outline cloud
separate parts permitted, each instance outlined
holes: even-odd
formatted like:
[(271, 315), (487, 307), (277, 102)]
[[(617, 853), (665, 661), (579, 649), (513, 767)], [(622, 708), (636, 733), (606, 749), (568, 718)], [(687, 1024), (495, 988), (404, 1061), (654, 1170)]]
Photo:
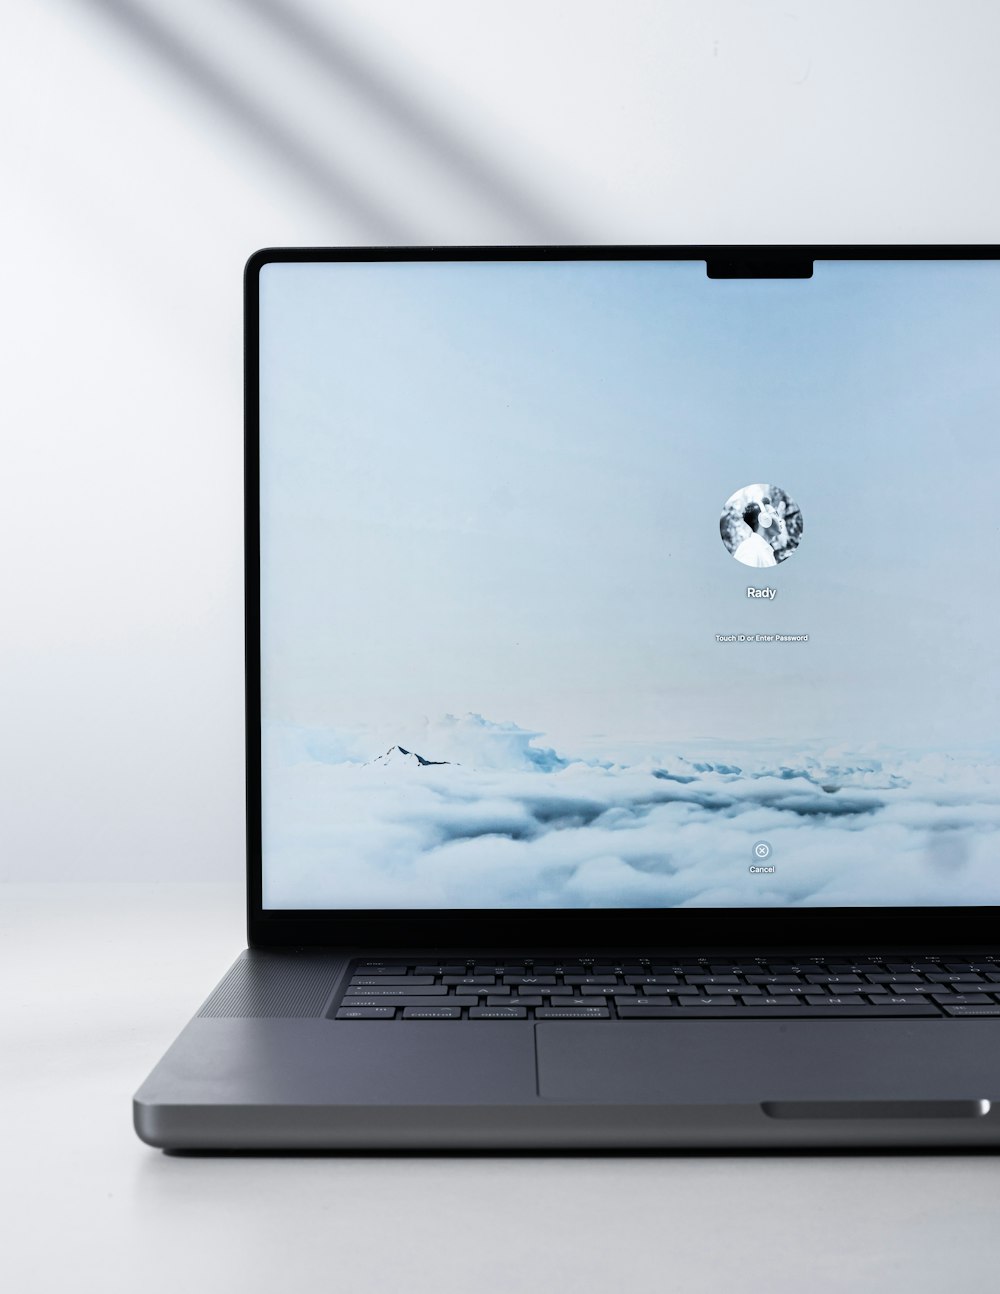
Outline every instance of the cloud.
[(434, 722), (426, 720), (420, 737), (427, 749), (435, 752), (431, 758), (445, 760), (482, 770), (497, 769), (550, 772), (567, 767), (569, 761), (560, 757), (554, 750), (532, 745), (543, 734), (525, 729), (513, 723), (496, 723), (478, 714), (470, 713), (460, 717), (448, 715)]
[(275, 722), (265, 727), (265, 752), (272, 768), (286, 767), (295, 763), (316, 761), (329, 764), (366, 763), (396, 744), (434, 761), (445, 761), (480, 770), (498, 769), (548, 772), (567, 767), (570, 761), (559, 756), (553, 749), (532, 744), (543, 734), (525, 729), (514, 723), (497, 723), (472, 712), (461, 716), (448, 715), (432, 720), (425, 718), (403, 722), (394, 727), (325, 729)]
[[(840, 750), (789, 763), (750, 748), (725, 761), (672, 759), (631, 766), (571, 761), (536, 744), (539, 733), (469, 715), (426, 725), (424, 756), (453, 763), (431, 768), (380, 768), (342, 757), (353, 741), (318, 743), (293, 744), (295, 758), (274, 761), (267, 775), (265, 826), (265, 897), (278, 907), (706, 906), (982, 903), (1000, 901), (995, 859), (1000, 829), (1000, 763), (992, 756), (962, 759), (933, 754), (853, 757)], [(776, 873), (763, 878), (750, 873), (751, 845), (759, 838), (771, 842)]]

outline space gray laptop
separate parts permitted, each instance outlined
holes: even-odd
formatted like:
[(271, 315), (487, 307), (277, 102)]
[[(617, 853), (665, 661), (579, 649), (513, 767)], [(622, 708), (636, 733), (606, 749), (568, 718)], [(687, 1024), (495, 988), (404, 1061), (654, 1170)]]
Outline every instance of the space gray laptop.
[(1000, 699), (996, 661), (1000, 488), (1000, 261), (996, 247), (268, 249), (246, 270), (248, 839), (249, 945), (139, 1090), (133, 1107), (139, 1136), (163, 1149), (975, 1145), (1000, 1142)]

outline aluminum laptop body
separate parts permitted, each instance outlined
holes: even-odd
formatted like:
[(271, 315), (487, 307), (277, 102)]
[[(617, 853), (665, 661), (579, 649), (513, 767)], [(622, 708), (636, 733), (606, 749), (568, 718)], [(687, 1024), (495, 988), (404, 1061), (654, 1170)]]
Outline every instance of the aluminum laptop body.
[(1000, 704), (996, 663), (1000, 482), (1000, 254), (996, 247), (709, 247), (277, 249), (256, 253), (246, 270), (246, 501), (248, 946), (134, 1096), (135, 1130), (165, 1150), (867, 1146), (983, 1146), (1000, 1142)]

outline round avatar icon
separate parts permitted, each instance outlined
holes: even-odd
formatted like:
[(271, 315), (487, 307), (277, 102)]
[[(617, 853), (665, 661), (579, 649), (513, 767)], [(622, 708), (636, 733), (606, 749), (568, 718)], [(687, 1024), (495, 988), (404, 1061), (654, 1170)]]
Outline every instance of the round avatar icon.
[(798, 506), (782, 488), (769, 484), (750, 484), (733, 493), (725, 503), (720, 520), (721, 538), (729, 553), (738, 561), (747, 566), (757, 568), (773, 567), (786, 559), (797, 549), (803, 530), (802, 514)]

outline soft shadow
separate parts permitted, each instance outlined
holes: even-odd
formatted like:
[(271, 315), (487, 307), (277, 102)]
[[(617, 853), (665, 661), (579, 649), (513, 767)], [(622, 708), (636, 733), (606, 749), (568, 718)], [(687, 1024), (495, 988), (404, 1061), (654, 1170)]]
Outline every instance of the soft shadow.
[(319, 197), (362, 225), (373, 237), (391, 243), (405, 242), (409, 235), (406, 227), (396, 220), (334, 168), (324, 158), (261, 108), (241, 87), (202, 52), (132, 0), (82, 0), (94, 8), (104, 12), (245, 131), (257, 145), (295, 172)]
[(322, 26), (287, 0), (237, 0), (243, 6), (268, 23), (306, 57), (314, 61), (399, 130), (473, 188), (497, 210), (522, 227), (526, 234), (541, 241), (572, 242), (575, 236), (554, 213), (546, 209), (509, 175), (502, 175), (493, 160), (489, 165), (471, 142), (465, 140), (435, 114), (406, 94), (348, 46), (343, 34), (333, 32), (328, 12)]
[(899, 1159), (961, 1157), (996, 1157), (1000, 1152), (997, 1146), (959, 1147), (853, 1147), (722, 1149), (574, 1149), (570, 1148), (522, 1150), (480, 1149), (458, 1150), (305, 1150), (164, 1150), (162, 1156), (169, 1159), (263, 1159), (414, 1160), (563, 1160), (711, 1160), (730, 1159), (735, 1161), (830, 1159)]
[[(326, 22), (322, 25), (294, 6), (274, 0), (234, 0), (238, 7), (272, 29), (298, 56), (315, 64), (369, 110), (381, 116), (412, 149), (417, 149), (519, 230), (525, 239), (537, 242), (575, 242), (574, 233), (510, 175), (501, 174), (495, 163), (486, 161), (473, 142), (465, 140), (434, 113), (397, 87)], [(414, 231), (325, 156), (252, 96), (217, 57), (136, 0), (82, 0), (105, 14), (245, 133), (260, 148), (291, 171), (324, 202), (360, 224), (370, 240), (399, 245), (414, 240)]]

